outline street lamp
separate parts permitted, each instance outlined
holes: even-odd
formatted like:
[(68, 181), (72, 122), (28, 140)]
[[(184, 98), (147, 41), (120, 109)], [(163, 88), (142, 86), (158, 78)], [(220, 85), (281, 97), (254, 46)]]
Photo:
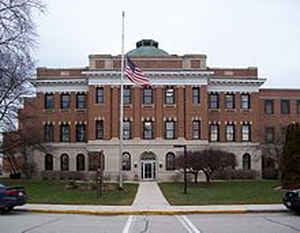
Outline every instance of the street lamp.
[(187, 146), (185, 145), (173, 145), (174, 148), (184, 148), (184, 194), (187, 194)]

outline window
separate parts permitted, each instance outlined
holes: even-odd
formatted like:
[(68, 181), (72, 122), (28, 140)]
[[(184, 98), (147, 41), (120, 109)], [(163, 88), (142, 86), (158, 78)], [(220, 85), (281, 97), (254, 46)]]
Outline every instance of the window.
[(265, 100), (264, 103), (265, 114), (273, 114), (274, 112), (273, 105), (274, 107), (273, 102), (273, 100)]
[(68, 125), (61, 125), (60, 128), (60, 141), (63, 142), (70, 142), (70, 126)]
[(233, 124), (230, 124), (226, 125), (226, 140), (227, 142), (231, 142), (235, 141), (235, 126)]
[(166, 87), (165, 94), (165, 104), (175, 104), (175, 91), (173, 87), (168, 87), (167, 89)]
[(77, 94), (76, 97), (76, 108), (78, 109), (82, 109), (86, 108), (86, 95), (84, 94)]
[(219, 97), (217, 93), (211, 93), (209, 96), (209, 108), (212, 109), (218, 109), (219, 107)]
[(131, 122), (129, 121), (124, 121), (123, 124), (123, 139), (127, 140), (131, 138)]
[(97, 171), (97, 169), (100, 165), (103, 171), (105, 168), (105, 159), (104, 155), (99, 153), (100, 152), (89, 152), (88, 157), (88, 170), (91, 171)]
[(45, 109), (54, 109), (54, 95), (52, 94), (46, 94), (45, 97)]
[(233, 94), (226, 94), (225, 97), (225, 108), (228, 109), (234, 109), (235, 107), (235, 95)]
[(51, 124), (45, 124), (44, 127), (44, 141), (47, 142), (54, 142), (54, 128), (53, 124), (49, 123)]
[(300, 100), (297, 100), (296, 106), (296, 110), (297, 114), (300, 114)]
[(79, 142), (85, 142), (86, 140), (86, 126), (83, 124), (77, 124), (76, 127), (76, 141)]
[(244, 109), (250, 109), (250, 95), (248, 94), (241, 94), (241, 108)]
[(62, 94), (61, 97), (61, 109), (69, 109), (70, 107), (70, 95), (68, 94)]
[(45, 157), (45, 170), (48, 171), (52, 171), (53, 169), (53, 156), (51, 154), (47, 154)]
[(168, 139), (174, 139), (175, 137), (175, 122), (173, 121), (166, 121), (165, 124), (165, 138)]
[(144, 124), (144, 139), (153, 139), (153, 122), (149, 121), (145, 121)]
[(175, 154), (170, 152), (166, 154), (166, 170), (175, 170)]
[(130, 86), (124, 86), (123, 99), (123, 103), (126, 105), (131, 104), (131, 90)]
[(281, 114), (289, 114), (290, 112), (290, 101), (288, 100), (281, 100)]
[(265, 130), (265, 137), (266, 143), (273, 143), (274, 139), (274, 128), (272, 127), (267, 127)]
[(103, 104), (104, 102), (104, 89), (103, 87), (100, 87), (96, 88), (96, 103), (99, 104)]
[(211, 125), (210, 126), (210, 141), (215, 142), (219, 141), (219, 126), (217, 124), (213, 124)]
[(153, 104), (153, 92), (152, 88), (148, 87), (146, 88), (144, 88), (143, 91), (143, 104)]
[(131, 157), (129, 153), (125, 152), (124, 154), (123, 152), (122, 161), (122, 170), (125, 171), (130, 171), (131, 169)]
[(66, 154), (62, 154), (60, 158), (61, 166), (61, 171), (68, 171), (69, 169), (69, 156)]
[(243, 164), (241, 165), (243, 165), (243, 169), (246, 170), (250, 170), (251, 168), (251, 156), (248, 154), (244, 154), (243, 157), (243, 161), (242, 159)]
[(104, 125), (103, 120), (97, 120), (96, 123), (96, 139), (104, 139)]
[(78, 154), (76, 158), (76, 170), (79, 171), (84, 171), (85, 169), (85, 156), (82, 154)]
[(200, 88), (198, 87), (193, 87), (192, 91), (193, 97), (192, 96), (193, 100), (193, 104), (200, 104)]
[(251, 129), (250, 125), (246, 124), (247, 125), (242, 125), (242, 141), (245, 142), (251, 141)]
[(201, 125), (199, 120), (194, 120), (192, 123), (192, 138), (195, 139), (200, 139), (201, 133)]

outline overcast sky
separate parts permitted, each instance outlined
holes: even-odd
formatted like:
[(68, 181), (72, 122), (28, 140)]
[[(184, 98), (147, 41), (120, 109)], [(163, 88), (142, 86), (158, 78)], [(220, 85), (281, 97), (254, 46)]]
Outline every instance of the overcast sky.
[(153, 39), (159, 42), (159, 47), (171, 54), (183, 55), (193, 53), (207, 54), (207, 64), (211, 67), (231, 67), (235, 68), (253, 66), (258, 66), (259, 76), (268, 80), (263, 87), (294, 88), (300, 88), (300, 0), (294, 0), (179, 0), (154, 0), (150, 1), (134, 0), (48, 0), (44, 2), (48, 5), (46, 15), (36, 16), (39, 38), (39, 46), (36, 52), (36, 58), (39, 66), (64, 68), (71, 67), (84, 67), (88, 65), (88, 54), (109, 54), (116, 55), (121, 53), (121, 11), (125, 10), (125, 52), (135, 48), (135, 43), (141, 39)]

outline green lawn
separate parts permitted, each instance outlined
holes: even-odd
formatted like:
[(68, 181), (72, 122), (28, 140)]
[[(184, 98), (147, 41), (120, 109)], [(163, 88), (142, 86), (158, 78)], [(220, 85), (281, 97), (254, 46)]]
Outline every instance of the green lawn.
[(159, 185), (165, 197), (166, 197), (170, 204), (175, 205), (201, 205), (224, 204), (261, 204), (282, 203), (282, 198), (283, 192), (277, 191), (274, 190), (274, 187), (279, 185), (279, 181), (228, 181), (226, 182), (215, 182), (210, 184), (202, 183), (195, 184), (191, 183), (188, 184), (188, 194), (183, 194), (183, 183), (160, 183)]
[(65, 190), (65, 182), (55, 181), (48, 181), (26, 180), (18, 180), (0, 179), (0, 183), (11, 186), (24, 186), (29, 198), (28, 203), (36, 203), (59, 204), (87, 204), (110, 205), (131, 205), (135, 197), (137, 191), (138, 185), (136, 184), (124, 184), (125, 191), (114, 191), (104, 192), (102, 198), (98, 199), (96, 197), (96, 191)]

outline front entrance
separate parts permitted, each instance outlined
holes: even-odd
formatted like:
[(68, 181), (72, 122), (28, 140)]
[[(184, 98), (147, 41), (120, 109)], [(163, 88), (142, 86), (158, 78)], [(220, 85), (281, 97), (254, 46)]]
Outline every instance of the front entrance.
[(156, 165), (155, 160), (145, 160), (141, 161), (141, 174), (142, 180), (154, 180), (156, 177)]
[(141, 165), (141, 179), (144, 180), (155, 180), (156, 178), (156, 157), (154, 153), (150, 152), (144, 152), (141, 156), (141, 161), (140, 159)]

